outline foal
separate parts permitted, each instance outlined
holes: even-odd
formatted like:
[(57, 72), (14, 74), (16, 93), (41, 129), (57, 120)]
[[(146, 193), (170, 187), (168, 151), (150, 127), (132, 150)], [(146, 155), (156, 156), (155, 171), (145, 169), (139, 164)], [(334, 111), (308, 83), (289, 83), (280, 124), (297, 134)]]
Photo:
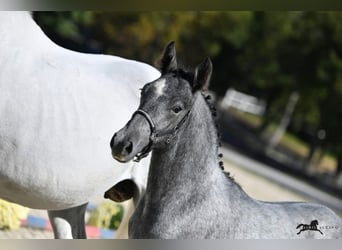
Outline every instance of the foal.
[[(138, 160), (152, 151), (152, 156), (147, 187), (145, 195), (138, 204), (129, 224), (129, 237), (134, 238), (188, 238), (192, 239), (209, 238), (342, 238), (342, 220), (328, 208), (320, 205), (295, 202), (263, 202), (252, 199), (220, 168), (217, 153), (218, 139), (211, 112), (202, 93), (207, 90), (212, 70), (212, 63), (207, 59), (197, 67), (194, 73), (188, 72), (178, 67), (174, 43), (170, 43), (165, 49), (161, 62), (161, 77), (155, 81), (147, 84), (142, 89), (139, 109), (135, 112), (127, 125), (114, 135), (111, 142), (112, 154), (115, 159), (121, 162), (127, 162), (133, 159)], [(297, 234), (297, 226), (302, 223), (308, 223), (313, 220), (317, 220), (323, 226), (329, 226), (334, 228), (327, 230), (321, 230), (323, 235), (316, 231), (308, 231)]]

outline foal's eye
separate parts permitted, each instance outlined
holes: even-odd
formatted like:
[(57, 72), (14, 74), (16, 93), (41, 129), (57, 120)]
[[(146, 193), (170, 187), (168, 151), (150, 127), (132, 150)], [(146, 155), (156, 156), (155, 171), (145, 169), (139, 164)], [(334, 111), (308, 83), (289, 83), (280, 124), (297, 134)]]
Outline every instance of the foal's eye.
[(180, 106), (175, 106), (172, 110), (173, 112), (177, 114), (178, 113), (181, 111), (182, 111), (182, 107)]

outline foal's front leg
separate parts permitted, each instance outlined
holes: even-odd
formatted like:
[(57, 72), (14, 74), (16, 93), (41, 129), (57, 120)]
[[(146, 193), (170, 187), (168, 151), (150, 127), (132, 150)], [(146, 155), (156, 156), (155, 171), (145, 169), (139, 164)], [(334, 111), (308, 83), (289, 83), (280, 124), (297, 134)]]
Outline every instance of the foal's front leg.
[(85, 216), (86, 208), (88, 203), (75, 207), (62, 210), (49, 210), (48, 213), (49, 217), (54, 233), (55, 239), (72, 239), (74, 238), (79, 239), (86, 238), (85, 225)]

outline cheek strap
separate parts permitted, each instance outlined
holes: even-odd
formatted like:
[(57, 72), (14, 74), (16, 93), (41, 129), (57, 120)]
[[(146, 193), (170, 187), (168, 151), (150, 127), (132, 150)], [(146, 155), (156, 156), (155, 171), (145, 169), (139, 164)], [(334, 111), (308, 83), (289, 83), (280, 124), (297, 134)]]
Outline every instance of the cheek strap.
[(153, 139), (156, 133), (156, 129), (155, 125), (153, 121), (148, 113), (141, 109), (138, 109), (133, 113), (132, 118), (137, 114), (139, 114), (143, 116), (147, 121), (149, 123), (150, 129), (150, 134), (149, 141), (148, 145), (143, 148), (142, 151), (135, 155), (134, 160), (135, 162), (139, 162), (142, 158), (144, 158), (148, 155), (151, 150), (152, 152)]
[(146, 119), (149, 124), (150, 128), (150, 132), (149, 141), (148, 145), (144, 147), (142, 151), (135, 155), (134, 160), (135, 162), (139, 162), (142, 158), (146, 157), (152, 150), (153, 143), (154, 143), (156, 138), (161, 137), (167, 136), (166, 143), (167, 144), (169, 144), (174, 137), (176, 136), (177, 132), (179, 129), (185, 122), (189, 116), (191, 109), (186, 113), (180, 121), (174, 128), (162, 131), (157, 131), (156, 128), (155, 124), (152, 119), (148, 113), (141, 109), (138, 109), (133, 113), (132, 118), (137, 114), (141, 115)]

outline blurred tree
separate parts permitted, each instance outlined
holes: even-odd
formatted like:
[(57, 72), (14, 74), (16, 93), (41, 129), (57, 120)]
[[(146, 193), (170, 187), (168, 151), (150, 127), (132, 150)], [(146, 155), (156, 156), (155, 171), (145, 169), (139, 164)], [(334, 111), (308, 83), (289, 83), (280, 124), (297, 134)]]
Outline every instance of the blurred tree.
[(34, 12), (33, 15), (34, 19), (38, 22), (43, 31), (55, 42), (60, 45), (67, 48), (77, 51), (89, 53), (100, 53), (104, 50), (100, 42), (97, 41), (94, 36), (94, 29), (91, 28), (94, 23), (94, 13), (89, 11), (85, 12), (79, 11), (73, 12)]
[[(338, 12), (305, 12), (299, 14), (292, 22), (293, 31), (288, 40), (284, 42), (288, 45), (284, 47), (282, 58), (282, 69), (295, 77), (296, 86), (300, 92), (302, 97), (296, 113), (296, 118), (297, 122), (303, 122), (315, 127), (317, 131), (323, 129), (326, 134), (324, 143), (329, 145), (332, 150), (338, 155), (339, 165), (342, 164), (342, 150), (341, 146), (342, 138), (342, 131), (341, 129), (342, 121), (342, 38), (341, 34), (342, 28), (342, 14)], [(313, 138), (311, 145), (311, 151), (314, 151), (322, 141)]]
[[(254, 12), (252, 16), (243, 48), (236, 61), (239, 65), (241, 84), (240, 89), (266, 99), (268, 104), (267, 112), (261, 130), (268, 126), (270, 121), (279, 120), (290, 92), (297, 90), (300, 96), (300, 100), (295, 111), (292, 123), (297, 124), (296, 134), (305, 125), (307, 129), (312, 127), (310, 157), (314, 155), (315, 150), (320, 147), (322, 142), (327, 145), (339, 156), (342, 152), (341, 144), (342, 136), (340, 127), (342, 123), (342, 102), (341, 88), (342, 82), (341, 78), (342, 42), (341, 36), (342, 24), (341, 13), (337, 12)], [(317, 139), (317, 132), (323, 129), (326, 134), (324, 141)], [(340, 155), (339, 166), (342, 164)]]

